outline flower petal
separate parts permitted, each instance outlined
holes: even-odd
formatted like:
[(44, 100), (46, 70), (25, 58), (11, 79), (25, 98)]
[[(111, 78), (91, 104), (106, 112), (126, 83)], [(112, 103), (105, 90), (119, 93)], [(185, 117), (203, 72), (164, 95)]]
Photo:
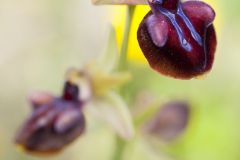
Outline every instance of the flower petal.
[(108, 123), (117, 133), (120, 136), (125, 139), (131, 139), (134, 135), (134, 129), (131, 116), (128, 108), (126, 104), (120, 96), (113, 92), (107, 92), (109, 93), (104, 96), (96, 98), (92, 101), (86, 106), (85, 105), (86, 112), (90, 113), (91, 114), (95, 117)]
[(35, 92), (30, 93), (28, 97), (28, 99), (32, 105), (33, 109), (36, 109), (41, 106), (45, 104), (47, 104), (54, 100), (54, 96), (51, 94), (50, 93), (41, 91), (42, 92), (38, 91), (33, 91)]
[(130, 81), (131, 79), (132, 78), (130, 73), (128, 72), (119, 72), (110, 74), (102, 73), (99, 71), (97, 75), (96, 73), (93, 81), (93, 85), (94, 91), (96, 95), (102, 95), (109, 91), (110, 90), (118, 87)]
[(157, 16), (152, 15), (148, 17), (147, 21), (150, 21), (147, 24), (148, 29), (149, 33), (152, 38), (154, 44), (159, 47), (163, 47), (165, 45), (168, 38), (168, 25), (163, 16), (155, 17)]

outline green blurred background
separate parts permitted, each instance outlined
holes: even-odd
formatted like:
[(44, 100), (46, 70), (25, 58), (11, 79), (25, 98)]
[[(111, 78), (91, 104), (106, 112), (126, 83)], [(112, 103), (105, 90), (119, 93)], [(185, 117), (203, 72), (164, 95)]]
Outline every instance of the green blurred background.
[[(1, 78), (0, 89), (0, 160), (36, 160), (41, 158), (33, 157), (17, 151), (13, 143), (15, 132), (30, 112), (30, 107), (26, 99), (28, 93), (34, 90), (45, 90), (52, 91), (57, 94), (62, 90), (63, 76), (67, 68), (74, 66), (81, 66), (101, 53), (106, 45), (110, 13), (109, 6), (100, 7), (92, 6), (90, 0), (35, 0), (0, 0), (0, 72)], [(145, 64), (134, 62), (133, 69), (136, 79), (142, 78), (141, 83), (133, 83), (129, 92), (146, 87), (151, 91), (162, 97), (188, 99), (193, 104), (194, 112), (191, 122), (181, 140), (169, 146), (168, 153), (177, 159), (184, 160), (240, 160), (240, 127), (238, 120), (240, 109), (240, 29), (240, 0), (218, 0), (212, 1), (217, 8), (218, 21), (217, 25), (218, 33), (218, 44), (215, 63), (212, 71), (205, 78), (188, 81), (181, 81), (163, 77), (154, 72)], [(90, 120), (86, 134), (75, 142), (62, 153), (56, 156), (46, 159), (91, 160), (110, 160), (114, 147), (114, 136), (109, 128)], [(125, 155), (127, 160), (142, 159), (154, 160), (160, 159), (150, 151), (139, 139), (136, 144), (131, 146)]]

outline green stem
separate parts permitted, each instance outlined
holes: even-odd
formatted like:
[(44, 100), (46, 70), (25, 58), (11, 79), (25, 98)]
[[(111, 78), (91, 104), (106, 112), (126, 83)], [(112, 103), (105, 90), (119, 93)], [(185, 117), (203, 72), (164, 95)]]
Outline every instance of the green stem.
[(126, 144), (126, 143), (123, 139), (118, 136), (116, 136), (116, 146), (114, 155), (112, 160), (122, 160), (123, 159), (123, 155)]
[[(127, 12), (125, 26), (124, 34), (122, 44), (120, 53), (119, 70), (125, 70), (127, 67), (127, 54), (128, 50), (129, 40), (131, 25), (134, 13), (135, 7), (136, 6), (127, 6)], [(113, 156), (113, 160), (122, 160), (123, 158), (124, 150), (127, 142), (122, 139), (121, 137), (117, 136), (116, 137), (116, 145), (115, 152)]]
[(129, 38), (131, 26), (132, 21), (135, 8), (135, 6), (128, 6), (127, 9), (127, 14), (126, 18), (124, 34), (121, 48), (120, 55), (119, 70), (123, 70), (127, 68), (126, 65), (127, 67), (127, 55), (129, 42)]

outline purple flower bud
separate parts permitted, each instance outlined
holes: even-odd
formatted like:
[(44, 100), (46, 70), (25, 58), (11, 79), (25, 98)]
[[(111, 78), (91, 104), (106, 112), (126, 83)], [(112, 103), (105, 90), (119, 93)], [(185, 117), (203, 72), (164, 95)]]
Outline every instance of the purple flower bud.
[(183, 79), (190, 79), (208, 72), (212, 67), (217, 42), (214, 28), (212, 23), (215, 17), (215, 12), (210, 6), (203, 2), (197, 1), (189, 1), (182, 3), (178, 0), (149, 0), (149, 4), (152, 10), (145, 16), (138, 29), (138, 41), (141, 48), (151, 67), (162, 74), (176, 78)]
[(82, 103), (75, 98), (78, 97), (78, 87), (68, 82), (66, 82), (62, 98), (52, 97), (47, 93), (37, 94), (30, 97), (33, 105), (33, 112), (29, 118), (25, 123), (16, 136), (16, 143), (21, 146), (25, 150), (31, 153), (35, 153), (39, 154), (46, 153), (54, 153), (59, 151), (63, 149), (67, 145), (72, 142), (78, 137), (82, 134), (85, 128), (85, 119), (81, 109), (82, 109)]
[(174, 101), (166, 104), (162, 106), (152, 119), (148, 120), (150, 121), (146, 123), (146, 131), (151, 135), (165, 141), (170, 141), (175, 139), (183, 132), (187, 125), (189, 120), (190, 108), (190, 107), (186, 102), (178, 101)]

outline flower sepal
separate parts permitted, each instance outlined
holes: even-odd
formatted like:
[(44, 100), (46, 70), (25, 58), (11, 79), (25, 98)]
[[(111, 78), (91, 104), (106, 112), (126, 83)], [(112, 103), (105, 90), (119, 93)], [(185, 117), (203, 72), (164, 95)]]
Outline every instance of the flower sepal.
[(89, 102), (85, 108), (85, 112), (90, 115), (96, 119), (97, 119), (104, 122), (110, 127), (122, 138), (128, 140), (132, 139), (135, 135), (134, 130), (131, 113), (130, 112), (127, 105), (121, 97), (117, 93), (113, 92), (108, 92), (108, 93), (102, 96), (96, 97), (90, 102)]

